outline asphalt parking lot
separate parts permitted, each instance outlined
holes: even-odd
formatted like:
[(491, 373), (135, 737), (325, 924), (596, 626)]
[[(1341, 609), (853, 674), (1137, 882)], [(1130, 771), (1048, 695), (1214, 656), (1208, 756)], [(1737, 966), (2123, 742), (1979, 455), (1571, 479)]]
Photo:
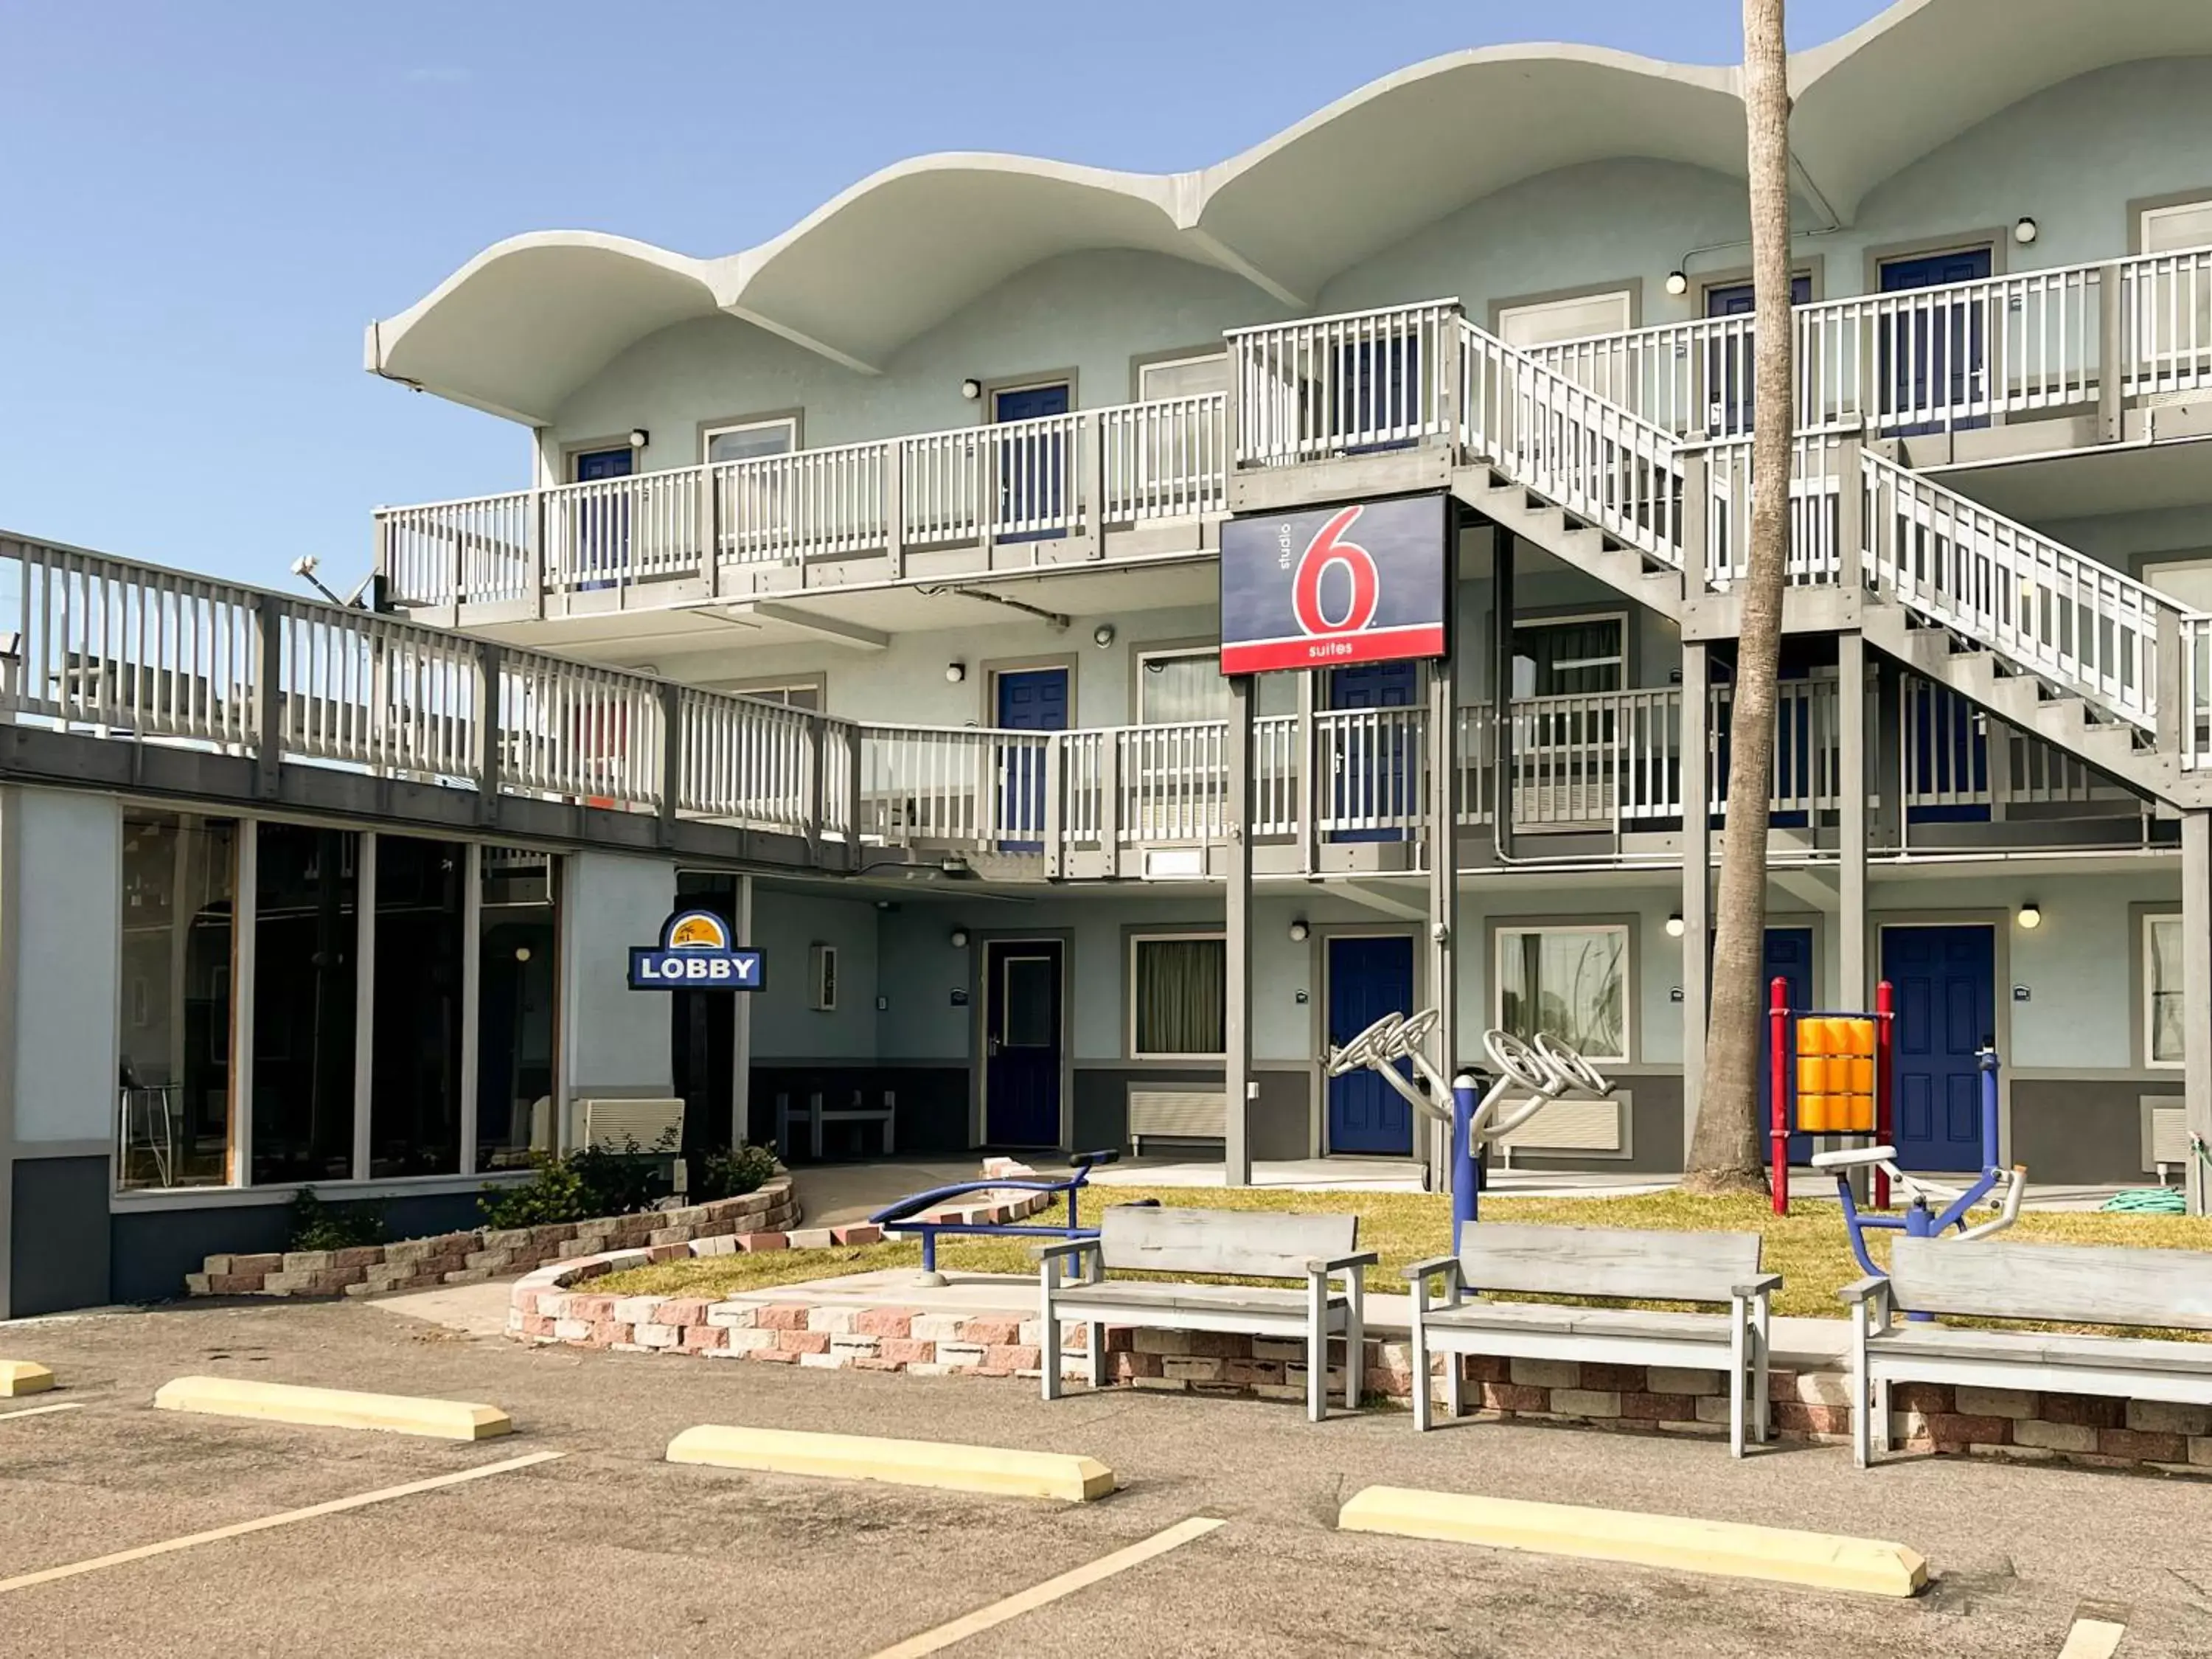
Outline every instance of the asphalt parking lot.
[[(937, 1650), (978, 1658), (1020, 1653), (1757, 1656), (2058, 1655), (2084, 1607), (2126, 1623), (2121, 1656), (2212, 1653), (2212, 1485), (2057, 1469), (1907, 1459), (1860, 1475), (1841, 1449), (1785, 1447), (1734, 1465), (1714, 1442), (1475, 1422), (1417, 1439), (1402, 1413), (1377, 1411), (1312, 1426), (1293, 1406), (1117, 1392), (1044, 1405), (1030, 1385), (521, 1347), (351, 1305), (207, 1306), (0, 1326), (0, 1353), (51, 1364), (62, 1389), (0, 1405), (0, 1655), (547, 1655), (875, 1656), (1203, 1516), (1224, 1524)], [(1338, 1505), (1376, 1482), (1735, 1520), (1901, 1540), (1928, 1557), (1936, 1583), (1907, 1603), (1335, 1531)], [(737, 1423), (1087, 1453), (1114, 1467), (1125, 1488), (1103, 1502), (1074, 1507), (666, 1465), (666, 1442), (696, 1423)], [(474, 1444), (185, 1416), (152, 1409), (154, 1390), (175, 1375), (204, 1373), (492, 1401), (513, 1412), (516, 1434)], [(149, 1554), (137, 1551), (275, 1517), (275, 1523)], [(496, 1471), (389, 1498), (377, 1494), (474, 1470)], [(374, 1500), (328, 1513), (293, 1513), (364, 1496)]]

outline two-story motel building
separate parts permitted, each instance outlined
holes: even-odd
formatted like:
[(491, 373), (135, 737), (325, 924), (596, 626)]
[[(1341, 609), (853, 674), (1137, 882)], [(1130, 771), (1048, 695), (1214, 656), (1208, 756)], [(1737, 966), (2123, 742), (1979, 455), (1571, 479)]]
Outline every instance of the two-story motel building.
[[(428, 789), (462, 781), (500, 809), (427, 842), (269, 787), (256, 804), (17, 788), (17, 837), (100, 849), (58, 891), (118, 943), (85, 982), (117, 1006), (118, 1051), (85, 1063), (82, 1106), (45, 1107), (109, 1200), (116, 1285), (137, 1290), (307, 1181), (432, 1210), (573, 1127), (585, 1096), (681, 1094), (695, 1143), (776, 1136), (778, 1099), (893, 1096), (900, 1152), (1129, 1146), (1261, 1158), (1429, 1156), (1425, 1131), (1375, 1079), (1327, 1079), (1316, 1056), (1385, 1012), (1443, 1006), (1440, 1059), (1475, 1058), (1485, 1026), (1564, 1035), (1621, 1083), (1616, 1102), (1548, 1110), (1516, 1137), (1516, 1166), (1674, 1171), (1696, 1108), (1749, 462), (1751, 325), (1737, 74), (1575, 46), (1470, 51), (1411, 67), (1204, 171), (1163, 178), (1006, 156), (927, 157), (885, 169), (758, 248), (702, 259), (604, 234), (544, 231), (493, 246), (366, 339), (371, 371), (527, 428), (532, 470), (507, 493), (376, 514), (386, 641), (477, 678), (473, 763), (374, 754)], [(1975, 1049), (2002, 1054), (2002, 1151), (2042, 1181), (2132, 1183), (2179, 1170), (2212, 1103), (2212, 12), (2185, 0), (2114, 0), (2088, 29), (2067, 0), (1911, 0), (1793, 63), (1798, 427), (1767, 957), (1802, 1006), (1857, 1006), (1896, 985), (1901, 1159), (1936, 1170), (1976, 1162)], [(1228, 520), (1424, 494), (1446, 498), (1448, 653), (1233, 679), (1218, 672), (1220, 544)], [(621, 962), (682, 896), (768, 951), (768, 989), (751, 998), (624, 992)], [(125, 1076), (189, 1096), (193, 1133), (163, 1164), (100, 1131)], [(421, 725), (428, 678), (387, 667), (348, 707)], [(15, 1131), (19, 1298), (25, 1178), (40, 1156), (19, 1092)], [(410, 988), (380, 967), (396, 950), (459, 964)], [(389, 1096), (393, 1077), (442, 1103), (427, 1131)], [(451, 1038), (449, 1066), (414, 1058), (418, 1016)], [(275, 772), (355, 752), (289, 741)], [(287, 733), (346, 699), (316, 681)]]

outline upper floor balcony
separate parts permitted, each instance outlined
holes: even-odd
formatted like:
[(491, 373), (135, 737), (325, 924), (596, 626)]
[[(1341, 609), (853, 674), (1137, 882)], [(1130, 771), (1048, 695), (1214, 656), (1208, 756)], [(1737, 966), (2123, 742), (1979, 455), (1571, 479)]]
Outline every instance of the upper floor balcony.
[[(893, 867), (960, 870), (1010, 881), (1125, 877), (1204, 878), (1231, 843), (1231, 727), (1215, 720), (1043, 732), (853, 720), (28, 540), (0, 542), (16, 626), (0, 654), (0, 742), (14, 755), (30, 732), (230, 757), (248, 801), (301, 803), (284, 781), (291, 768), (356, 775), (362, 811), (381, 811), (392, 785), (447, 799), (446, 819), (497, 830), (501, 803), (517, 799), (647, 820), (631, 844), (688, 848), (838, 875)], [(1414, 871), (1431, 855), (1441, 781), (1453, 785), (1460, 866), (1479, 869), (1502, 829), (1522, 858), (1663, 863), (1677, 856), (1685, 810), (1684, 689), (1673, 686), (1529, 698), (1455, 708), (1443, 775), (1424, 708), (1316, 709), (1254, 720), (1249, 830), (1261, 873), (1310, 876)], [(1884, 846), (2122, 846), (2149, 839), (2142, 798), (2029, 733), (1984, 718), (1946, 688), (1904, 674), (1852, 688), (1880, 738), (1868, 787)], [(1817, 678), (1783, 683), (1771, 813), (1783, 859), (1832, 854), (1845, 789), (1838, 682)], [(1707, 811), (1726, 807), (1728, 691), (1711, 688)], [(124, 787), (152, 787), (143, 757), (124, 768), (86, 766), (82, 751), (48, 758)]]

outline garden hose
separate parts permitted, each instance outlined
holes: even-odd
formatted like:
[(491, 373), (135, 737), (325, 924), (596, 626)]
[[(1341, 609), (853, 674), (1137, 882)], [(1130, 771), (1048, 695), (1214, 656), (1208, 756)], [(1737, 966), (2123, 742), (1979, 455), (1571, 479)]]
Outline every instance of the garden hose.
[[(2142, 1214), (2185, 1214), (2188, 1212), (2185, 1189), (2162, 1186), (2159, 1188), (2128, 1189), (2116, 1194), (2100, 1207), (2102, 1212)], [(2192, 1153), (2212, 1170), (2212, 1152), (2203, 1137), (2191, 1131), (2190, 1140)]]

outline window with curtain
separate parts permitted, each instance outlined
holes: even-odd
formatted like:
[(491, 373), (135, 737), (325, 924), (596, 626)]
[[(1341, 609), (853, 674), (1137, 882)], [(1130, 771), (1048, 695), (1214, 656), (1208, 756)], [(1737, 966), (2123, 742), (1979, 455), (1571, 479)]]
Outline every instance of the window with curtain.
[(1627, 1061), (1626, 980), (1626, 928), (1618, 926), (1501, 929), (1498, 934), (1498, 1023), (1507, 1030), (1527, 1042), (1542, 1034), (1565, 1043), (1591, 1060), (1620, 1063)]
[(2180, 1066), (2184, 1060), (2183, 1011), (2182, 917), (2177, 914), (2146, 917), (2144, 939), (2145, 1059), (2154, 1066)]
[(1625, 618), (1614, 615), (1516, 625), (1513, 632), (1512, 696), (1516, 699), (1574, 694), (1611, 693), (1625, 689)]
[(1137, 1058), (1218, 1056), (1225, 1052), (1225, 944), (1221, 935), (1191, 937), (1134, 938), (1131, 959), (1132, 1055)]

